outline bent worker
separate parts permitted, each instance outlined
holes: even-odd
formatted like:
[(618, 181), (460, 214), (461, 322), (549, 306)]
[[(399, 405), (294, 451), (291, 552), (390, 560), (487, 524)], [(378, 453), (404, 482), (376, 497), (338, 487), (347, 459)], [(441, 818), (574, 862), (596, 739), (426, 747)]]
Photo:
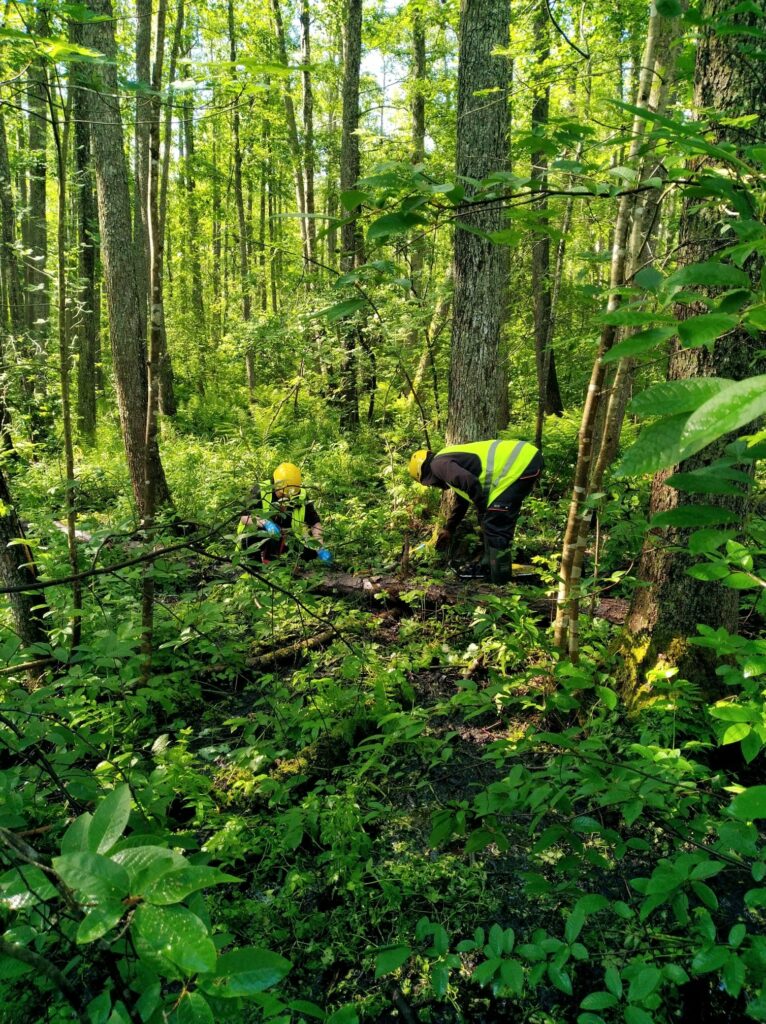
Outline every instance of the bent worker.
[[(243, 527), (254, 527), (265, 532), (267, 536), (260, 546), (260, 559), (265, 564), (279, 558), (287, 549), (287, 535), (291, 533), (302, 543), (301, 558), (305, 561), (317, 559), (327, 564), (332, 561), (332, 554), (323, 544), (323, 531), (320, 518), (313, 503), (305, 499), (302, 477), (299, 467), (292, 463), (284, 462), (277, 466), (273, 473), (270, 483), (263, 486), (257, 484), (252, 491), (255, 507), (252, 513), (241, 516), (240, 521)], [(243, 550), (252, 547), (258, 540), (252, 533), (242, 538), (240, 545)]]
[(463, 519), (471, 502), (475, 505), (484, 538), (484, 558), (461, 568), (460, 575), (466, 578), (488, 576), (493, 583), (508, 582), (512, 575), (511, 548), (522, 503), (532, 490), (543, 469), (542, 455), (535, 446), (522, 440), (500, 440), (496, 439), (446, 447), (436, 454), (426, 449), (416, 450), (409, 462), (409, 473), (417, 482), (443, 490), (450, 489), (457, 495), (455, 506), (444, 526), (436, 536), (435, 545), (438, 550), (446, 550), (450, 545), (457, 527)]

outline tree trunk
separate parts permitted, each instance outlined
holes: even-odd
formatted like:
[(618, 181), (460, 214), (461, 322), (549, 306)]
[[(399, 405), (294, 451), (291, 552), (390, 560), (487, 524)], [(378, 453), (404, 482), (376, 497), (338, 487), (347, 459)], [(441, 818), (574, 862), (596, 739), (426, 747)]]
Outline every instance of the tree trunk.
[(302, 0), (301, 13), (301, 48), (303, 99), (303, 140), (305, 191), (306, 237), (307, 253), (309, 261), (308, 269), (309, 275), (316, 275), (318, 269), (316, 265), (317, 255), (316, 222), (314, 218), (316, 212), (314, 179), (315, 161), (313, 114), (313, 95), (311, 75), (310, 12), (309, 0)]
[[(12, 543), (24, 538), (24, 532), (15, 509), (2, 468), (0, 468), (0, 583), (7, 588), (27, 586), (33, 587), (37, 580), (37, 571), (31, 551), (26, 544)], [(7, 595), (13, 617), (15, 631), (25, 647), (46, 642), (47, 638), (44, 622), (48, 609), (42, 591), (31, 590)]]
[[(535, 234), (532, 243), (531, 281), (534, 315), (534, 337), (538, 387), (538, 401), (536, 443), (540, 446), (545, 415), (562, 415), (563, 409), (553, 353), (551, 348), (552, 286), (550, 270), (550, 241), (547, 197), (542, 196), (535, 205), (539, 216), (540, 232)], [(531, 119), (533, 135), (542, 136), (547, 131), (550, 103), (550, 87), (546, 75), (550, 73), (546, 65), (550, 56), (549, 21), (545, 0), (540, 0), (537, 6), (534, 22), (535, 54), (536, 60), (534, 98)], [(548, 160), (545, 149), (541, 148), (531, 153), (531, 188), (546, 191), (548, 183)]]
[[(685, 639), (701, 624), (737, 632), (739, 593), (716, 583), (699, 581), (685, 574), (690, 561), (685, 549), (689, 530), (668, 529), (646, 539), (637, 576), (646, 585), (635, 591), (627, 623), (629, 631), (637, 638), (630, 646), (643, 654), (626, 686), (635, 692), (644, 670), (652, 667), (658, 659), (677, 667), (685, 677), (717, 689), (721, 685), (714, 673), (715, 652), (688, 646)], [(766, 88), (761, 77), (753, 74), (751, 61), (741, 41), (743, 30), (757, 27), (759, 17), (748, 12), (732, 15), (731, 0), (706, 0), (702, 8), (705, 28), (701, 32), (696, 54), (695, 109), (712, 110), (713, 142), (743, 147), (760, 143), (766, 109)], [(671, 353), (668, 380), (675, 380), (714, 375), (738, 380), (763, 371), (762, 342), (740, 328), (717, 340), (712, 348), (683, 349), (676, 343)], [(696, 195), (685, 200), (680, 231), (682, 265), (706, 261), (720, 249), (730, 209), (700, 204)], [(734, 511), (739, 522), (745, 518), (747, 496), (688, 495), (665, 485), (668, 477), (674, 470), (691, 471), (712, 462), (732, 438), (727, 437), (671, 470), (662, 470), (652, 481), (650, 514), (701, 502), (722, 505)], [(676, 315), (681, 319), (707, 310), (701, 302), (677, 306)], [(760, 277), (765, 260), (756, 254), (746, 266), (754, 281)], [(722, 18), (738, 27), (739, 34), (716, 34), (715, 26)], [(758, 117), (752, 128), (730, 127), (737, 119), (754, 114)], [(698, 171), (715, 160), (705, 156), (694, 164)]]
[(150, 268), (148, 206), (150, 167), (149, 139), (152, 103), (151, 88), (152, 0), (136, 0), (136, 81), (134, 169), (135, 182), (133, 221), (133, 234), (139, 294), (141, 298), (140, 316), (146, 333), (148, 321), (147, 317), (150, 300)]
[[(26, 327), (23, 289), (21, 276), (16, 250), (16, 217), (4, 114), (0, 108), (0, 230), (2, 259), (0, 265), (8, 309), (9, 340), (13, 347), (23, 350)], [(0, 399), (0, 447), (5, 452), (14, 451), (10, 433), (10, 417), (4, 391)], [(3, 344), (3, 364), (5, 348)]]
[[(579, 587), (582, 553), (577, 546), (583, 544), (581, 529), (584, 504), (587, 498), (597, 420), (606, 370), (601, 358), (613, 345), (617, 337), (617, 327), (610, 325), (603, 327), (582, 414), (574, 482), (564, 539), (557, 604), (558, 608), (555, 629), (555, 643), (561, 649), (568, 647), (571, 654), (578, 649), (577, 631), (578, 621), (575, 614), (570, 614), (570, 597), (573, 587)], [(619, 201), (613, 239), (610, 275), (610, 294), (606, 312), (614, 312), (621, 301), (618, 292), (625, 280), (626, 257), (635, 197), (626, 192)], [(653, 0), (649, 21), (636, 106), (642, 109), (648, 109), (655, 77), (655, 66), (667, 21), (656, 10)], [(627, 162), (628, 166), (637, 167), (646, 131), (646, 120), (636, 114), (633, 121), (632, 140)]]
[[(447, 443), (467, 442), (494, 437), (498, 418), (498, 353), (505, 312), (508, 250), (462, 228), (462, 224), (488, 232), (499, 230), (503, 225), (501, 205), (485, 204), (462, 213), (455, 224), (453, 320), (447, 431)], [(471, 178), (481, 180), (492, 172), (505, 170), (508, 165), (508, 58), (491, 54), (495, 48), (509, 45), (510, 0), (462, 0), (457, 110), (457, 179)]]
[[(347, 14), (345, 28), (342, 129), (340, 163), (340, 182), (341, 192), (352, 189), (360, 174), (360, 154), (357, 130), (359, 122), (359, 88), (362, 34), (362, 0), (347, 0)], [(358, 330), (347, 326), (343, 332), (343, 355), (340, 386), (341, 428), (347, 430), (356, 428), (359, 423), (356, 340)], [(364, 262), (363, 243), (357, 217), (345, 217), (341, 230), (341, 250), (340, 265), (342, 273), (350, 272), (354, 267)]]
[(96, 367), (99, 325), (98, 320), (97, 270), (98, 218), (91, 157), (90, 130), (88, 123), (85, 94), (79, 85), (81, 66), (80, 62), (73, 62), (71, 74), (73, 101), (77, 208), (78, 218), (78, 266), (80, 283), (76, 327), (78, 361), (77, 366), (77, 422), (80, 436), (89, 443), (94, 443), (96, 427)]
[[(283, 97), (289, 145), (292, 159), (295, 184), (297, 210), (299, 217), (304, 263), (306, 267), (309, 254), (309, 247), (306, 215), (307, 211), (304, 181), (304, 158), (298, 132), (294, 105), (290, 89), (289, 77), (283, 82)], [(284, 30), (279, 0), (272, 0), (278, 50), (281, 62), (286, 68), (288, 64)]]
[(105, 63), (84, 65), (89, 87), (86, 92), (91, 130), (93, 161), (96, 172), (101, 248), (108, 307), (113, 369), (123, 437), (136, 504), (142, 518), (145, 511), (145, 480), (148, 474), (155, 482), (155, 505), (169, 503), (170, 496), (156, 444), (147, 452), (145, 446), (146, 413), (148, 406), (146, 343), (140, 316), (141, 301), (131, 234), (131, 208), (120, 111), (117, 99), (116, 50), (111, 0), (92, 0), (94, 13), (106, 15), (108, 20), (86, 23), (80, 30), (84, 44), (104, 54), (109, 58)]

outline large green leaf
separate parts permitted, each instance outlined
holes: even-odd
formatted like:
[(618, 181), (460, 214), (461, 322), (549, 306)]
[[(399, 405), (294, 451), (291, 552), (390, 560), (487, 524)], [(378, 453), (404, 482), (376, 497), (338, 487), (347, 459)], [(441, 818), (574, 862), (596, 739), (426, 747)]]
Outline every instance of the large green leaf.
[(53, 868), (62, 879), (84, 902), (109, 903), (125, 898), (129, 892), (129, 878), (125, 869), (108, 858), (97, 854), (83, 852), (64, 855), (53, 860)]
[(666, 381), (648, 388), (636, 395), (630, 403), (630, 411), (637, 416), (669, 416), (684, 412), (691, 413), (704, 403), (734, 383), (730, 379), (713, 377), (698, 377), (689, 379)]
[(122, 901), (110, 901), (89, 911), (78, 927), (76, 939), (81, 944), (89, 943), (101, 938), (118, 923), (127, 909)]
[(247, 997), (263, 991), (275, 985), (285, 977), (292, 967), (291, 962), (273, 951), (254, 947), (245, 947), (222, 955), (219, 959), (214, 973), (199, 979), (199, 986), (206, 992), (217, 997), (230, 998)]
[(618, 361), (623, 358), (631, 358), (645, 353), (652, 350), (675, 335), (677, 327), (668, 325), (648, 329), (634, 334), (613, 347), (602, 356), (602, 363), (606, 364)]
[(691, 415), (684, 429), (681, 439), (684, 458), (688, 457), (724, 435), (737, 431), (766, 412), (766, 375), (761, 375), (733, 383), (707, 401)]
[(428, 223), (422, 216), (412, 212), (389, 213), (373, 221), (369, 227), (367, 233), (368, 240), (384, 240), (390, 236), (405, 233), (414, 227)]
[(749, 288), (750, 280), (746, 273), (730, 264), (723, 263), (716, 261), (709, 261), (689, 265), (678, 270), (669, 277), (666, 282), (666, 288), (692, 286), (690, 285), (718, 288)]
[(674, 416), (669, 416), (647, 426), (642, 431), (636, 442), (628, 448), (615, 470), (614, 475), (619, 478), (654, 473), (660, 469), (673, 464), (677, 461), (681, 438), (689, 413), (682, 413)]
[(411, 947), (404, 945), (394, 945), (383, 948), (377, 955), (375, 962), (375, 977), (379, 978), (401, 967), (409, 958), (412, 952)]
[(678, 323), (678, 333), (684, 347), (694, 347), (711, 344), (718, 338), (738, 326), (739, 322), (738, 317), (720, 313), (709, 313), (692, 316)]
[(165, 873), (185, 868), (189, 863), (179, 854), (162, 846), (137, 846), (119, 850), (109, 858), (125, 867), (130, 880), (130, 894), (135, 895), (143, 894), (145, 888)]
[(729, 809), (735, 817), (746, 820), (750, 820), (766, 818), (766, 785), (759, 785), (748, 788), (734, 798)]
[(144, 904), (136, 909), (132, 927), (138, 939), (145, 943), (151, 952), (166, 959), (179, 968), (188, 976), (202, 972), (212, 972), (216, 965), (216, 949), (202, 920), (185, 907), (160, 907)]
[(322, 309), (311, 315), (311, 319), (325, 318), (330, 323), (334, 323), (350, 316), (362, 309), (367, 304), (367, 300), (362, 297), (354, 297)]
[(184, 991), (174, 1014), (171, 1019), (172, 1024), (214, 1024), (215, 1019), (211, 1008), (204, 996), (197, 991)]
[(122, 834), (127, 824), (131, 807), (131, 796), (129, 786), (120, 784), (104, 800), (100, 802), (94, 814), (88, 830), (88, 844), (92, 853), (105, 853), (115, 844)]
[(650, 529), (669, 526), (682, 527), (707, 526), (721, 525), (737, 521), (738, 517), (734, 512), (719, 506), (705, 505), (684, 505), (657, 514), (650, 521), (649, 525)]
[(147, 902), (157, 905), (166, 905), (180, 902), (193, 892), (209, 886), (230, 882), (236, 882), (240, 879), (212, 867), (187, 865), (179, 869), (165, 873), (144, 887), (143, 894)]

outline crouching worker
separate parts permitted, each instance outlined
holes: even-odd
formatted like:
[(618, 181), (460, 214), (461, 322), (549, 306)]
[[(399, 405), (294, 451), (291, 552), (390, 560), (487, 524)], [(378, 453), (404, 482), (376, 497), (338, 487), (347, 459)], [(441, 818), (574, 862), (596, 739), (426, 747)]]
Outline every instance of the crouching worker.
[(460, 569), (458, 574), (464, 578), (489, 577), (494, 584), (508, 582), (512, 575), (512, 547), (515, 529), (523, 500), (530, 493), (542, 473), (543, 463), (541, 454), (532, 444), (519, 440), (488, 440), (467, 444), (448, 446), (436, 454), (424, 449), (414, 452), (409, 463), (409, 474), (422, 485), (453, 490), (457, 496), (455, 508), (435, 539), (436, 550), (446, 550), (450, 547), (456, 528), (463, 519), (471, 502), (475, 505), (484, 540), (484, 557)]
[[(302, 473), (295, 464), (284, 462), (274, 470), (271, 482), (263, 486), (257, 484), (253, 489), (253, 505), (251, 513), (242, 516), (239, 521), (245, 530), (240, 539), (239, 545), (242, 551), (259, 545), (258, 554), (264, 565), (277, 559), (287, 550), (287, 537), (291, 534), (302, 543), (301, 559), (305, 561), (317, 559), (328, 565), (332, 560), (332, 554), (323, 544), (323, 533), (321, 521), (313, 503), (306, 500), (302, 486)], [(255, 530), (264, 532), (267, 536), (258, 536)]]

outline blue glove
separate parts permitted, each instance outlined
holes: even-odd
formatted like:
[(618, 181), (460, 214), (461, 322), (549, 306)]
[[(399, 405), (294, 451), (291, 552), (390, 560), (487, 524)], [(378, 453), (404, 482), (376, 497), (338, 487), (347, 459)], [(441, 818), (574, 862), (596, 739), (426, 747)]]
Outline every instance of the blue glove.
[(322, 562), (328, 565), (332, 563), (333, 558), (332, 554), (329, 549), (322, 547), (317, 550), (317, 558)]
[(278, 537), (282, 534), (279, 526), (272, 521), (267, 519), (263, 524), (263, 528), (269, 536), (274, 537)]

